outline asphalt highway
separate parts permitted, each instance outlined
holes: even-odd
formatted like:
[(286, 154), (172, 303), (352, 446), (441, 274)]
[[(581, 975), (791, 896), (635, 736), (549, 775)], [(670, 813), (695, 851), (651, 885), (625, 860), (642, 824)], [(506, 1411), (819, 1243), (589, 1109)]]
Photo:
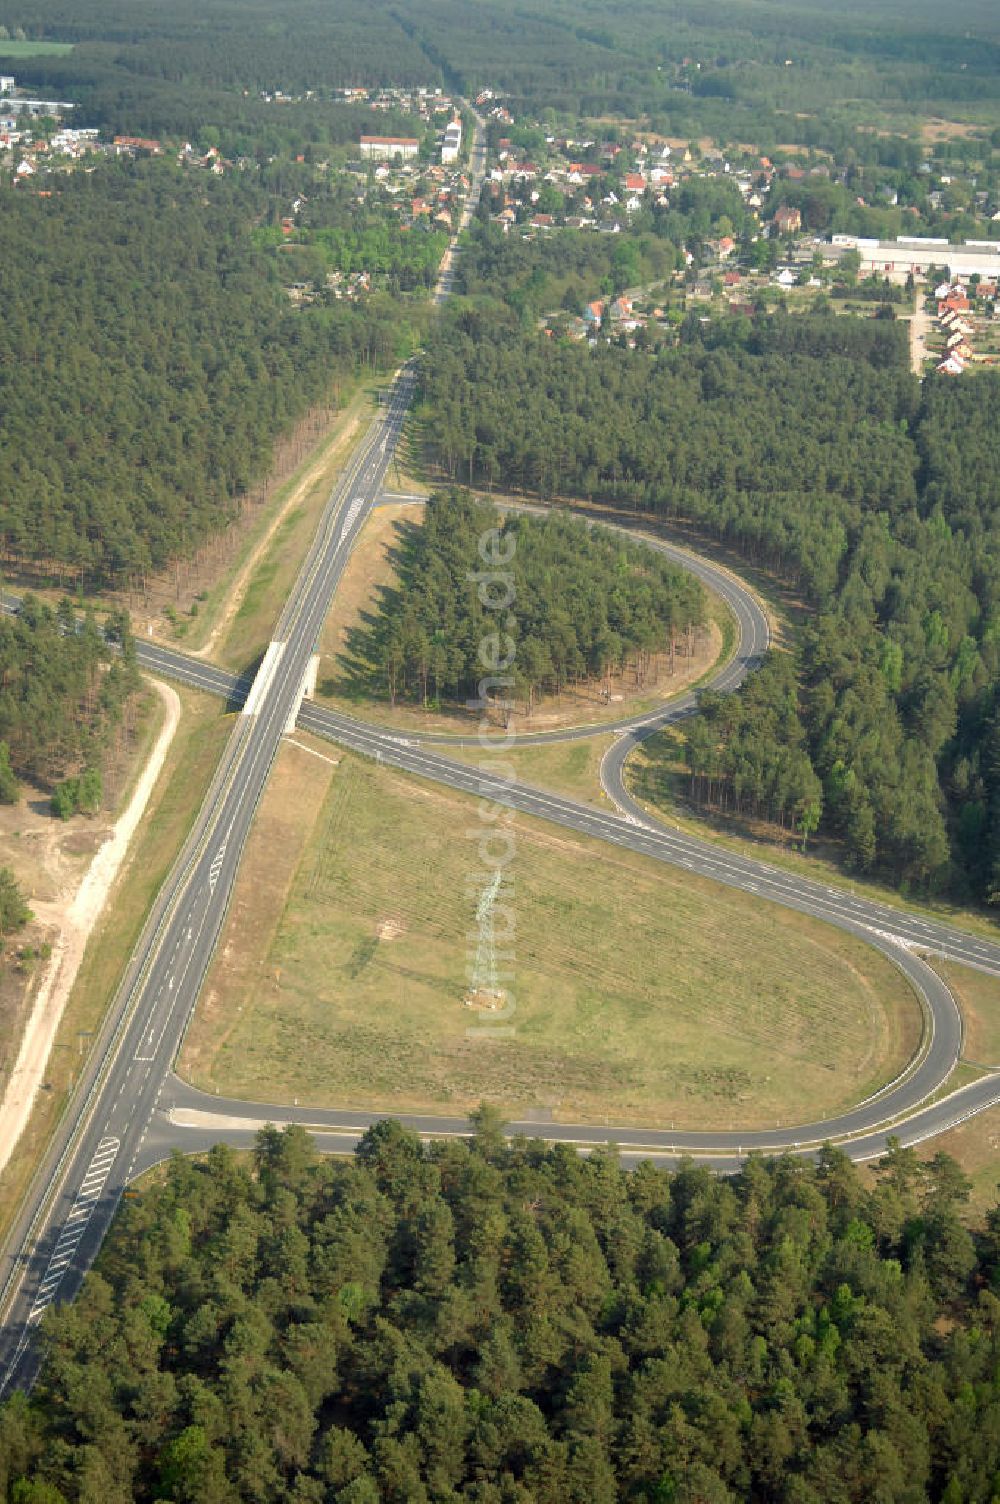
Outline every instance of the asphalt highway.
[[(726, 1173), (737, 1169), (749, 1152), (814, 1154), (823, 1142), (835, 1142), (856, 1162), (883, 1156), (890, 1136), (896, 1136), (905, 1147), (919, 1144), (963, 1123), (976, 1114), (1000, 1102), (1000, 1074), (981, 1079), (909, 1114), (900, 1124), (883, 1120), (864, 1132), (838, 1136), (834, 1119), (820, 1125), (822, 1131), (809, 1139), (801, 1127), (787, 1126), (749, 1132), (713, 1133), (647, 1129), (628, 1124), (570, 1125), (535, 1118), (506, 1125), (509, 1134), (567, 1144), (583, 1152), (614, 1142), (627, 1164), (649, 1159), (671, 1165), (688, 1156)], [(326, 1152), (350, 1153), (370, 1125), (390, 1115), (426, 1139), (470, 1136), (472, 1129), (465, 1119), (442, 1116), (344, 1111), (209, 1097), (171, 1074), (165, 1084), (159, 1112), (144, 1153), (141, 1169), (149, 1168), (177, 1149), (187, 1153), (204, 1152), (220, 1141), (249, 1149), (260, 1126), (298, 1124), (308, 1129)]]
[(8, 1247), (4, 1292), (7, 1305), (2, 1339), (3, 1384), (30, 1382), (35, 1361), (32, 1331), (51, 1301), (71, 1298), (106, 1232), (120, 1194), (136, 1170), (156, 1104), (196, 1000), (222, 926), (246, 837), (284, 731), (294, 720), (306, 672), (346, 560), (382, 484), (412, 395), (414, 372), (405, 367), (332, 494), (313, 545), (233, 731), (194, 830), (154, 908), (76, 1098), (77, 1110), (49, 1154)]
[[(652, 857), (838, 925), (883, 950), (910, 978), (926, 1016), (921, 1048), (902, 1075), (872, 1098), (834, 1119), (755, 1132), (685, 1134), (612, 1125), (591, 1128), (532, 1123), (511, 1126), (587, 1148), (613, 1138), (633, 1157), (707, 1154), (723, 1169), (749, 1150), (806, 1149), (827, 1138), (839, 1139), (856, 1158), (881, 1152), (887, 1124), (905, 1118), (900, 1136), (928, 1136), (1000, 1098), (1000, 1076), (989, 1078), (928, 1108), (924, 1104), (946, 1081), (961, 1047), (961, 1022), (951, 993), (920, 957), (932, 951), (1000, 975), (1000, 946), (954, 927), (807, 880), (656, 823), (628, 795), (621, 774), (629, 748), (665, 721), (692, 713), (693, 696), (681, 696), (652, 716), (625, 722), (602, 770), (603, 783), (624, 814), (590, 807), (502, 777), (502, 748), (484, 753), (479, 767), (458, 763), (427, 745), (301, 700), (304, 678), (347, 558), (381, 490), (411, 397), (414, 375), (405, 368), (331, 496), (318, 533), (262, 663), (251, 681), (145, 642), (137, 645), (142, 666), (222, 696), (241, 711), (193, 831), (156, 903), (75, 1094), (73, 1108), (36, 1178), (8, 1244), (2, 1274), (1, 1386), (30, 1384), (37, 1361), (32, 1331), (51, 1302), (71, 1299), (103, 1238), (125, 1184), (172, 1147), (197, 1148), (223, 1139), (248, 1143), (258, 1121), (297, 1119), (318, 1130), (323, 1147), (350, 1147), (372, 1117), (354, 1112), (301, 1111), (269, 1104), (225, 1103), (193, 1093), (172, 1075), (172, 1066), (222, 927), (246, 838), (284, 732), (295, 723), (354, 751), (513, 810)], [(654, 543), (705, 577), (729, 601), (738, 625), (736, 650), (714, 687), (734, 688), (767, 650), (767, 624), (753, 596), (730, 575), (667, 544)], [(463, 1119), (410, 1119), (422, 1133), (467, 1133)], [(479, 142), (474, 149), (473, 203), (483, 164)], [(445, 297), (454, 274), (448, 257), (437, 293)]]
[[(315, 538), (253, 682), (221, 680), (241, 711), (192, 831), (155, 904), (77, 1087), (70, 1109), (36, 1175), (4, 1250), (0, 1276), (0, 1394), (12, 1385), (30, 1386), (39, 1360), (32, 1333), (51, 1303), (72, 1299), (109, 1226), (122, 1191), (140, 1167), (157, 1104), (205, 976), (222, 927), (246, 838), (284, 732), (294, 725), (307, 671), (348, 556), (382, 488), (414, 392), (415, 370), (404, 366), (329, 498)], [(472, 147), (472, 181), (462, 221), (466, 224), (480, 193), (486, 149), (479, 127)], [(220, 692), (218, 670), (190, 667), (188, 682)], [(444, 260), (438, 292), (444, 296), (453, 275), (454, 242)], [(145, 644), (146, 663), (154, 648)]]
[[(881, 937), (891, 943), (934, 953), (1000, 976), (1000, 944), (939, 920), (854, 895), (849, 888), (829, 886), (659, 823), (628, 793), (622, 773), (629, 754), (640, 741), (662, 727), (691, 715), (695, 707), (695, 693), (683, 693), (650, 714), (606, 726), (516, 736), (516, 745), (583, 738), (617, 729), (619, 734), (602, 761), (601, 782), (624, 818), (527, 785), (498, 778), (491, 770), (500, 759), (496, 752), (484, 753), (480, 769), (458, 762), (436, 751), (429, 737), (398, 734), (307, 700), (302, 703), (297, 724), (312, 733), (409, 771), (619, 844), (834, 923), (856, 928), (866, 940)], [(696, 571), (701, 579), (726, 600), (736, 621), (736, 650), (709, 687), (720, 692), (733, 691), (760, 661), (769, 641), (766, 615), (753, 593), (726, 569), (658, 540), (642, 540)], [(139, 643), (142, 666), (239, 703), (246, 681), (167, 648)], [(447, 738), (452, 746), (479, 745), (477, 737)]]
[[(690, 1153), (716, 1155), (794, 1148), (833, 1137), (859, 1158), (883, 1151), (886, 1123), (907, 1119), (906, 1133), (916, 1141), (1000, 1100), (1000, 1076), (979, 1082), (959, 1095), (925, 1109), (920, 1106), (946, 1082), (961, 1049), (961, 1019), (949, 990), (921, 957), (934, 952), (1000, 976), (1000, 946), (947, 923), (858, 897), (846, 889), (823, 885), (657, 823), (627, 794), (621, 773), (635, 743), (661, 725), (691, 713), (694, 697), (685, 693), (639, 722), (629, 723), (605, 756), (601, 780), (623, 813), (602, 810), (502, 777), (496, 769), (503, 756), (484, 751), (479, 767), (458, 762), (434, 748), (305, 700), (297, 722), (303, 729), (383, 763), (691, 871), (835, 924), (883, 951), (908, 976), (924, 1011), (924, 1045), (901, 1077), (871, 1099), (834, 1118), (764, 1131), (678, 1134), (616, 1125), (597, 1127), (513, 1124), (514, 1131), (533, 1131), (579, 1143), (614, 1140), (664, 1154)], [(735, 688), (759, 661), (767, 645), (767, 621), (757, 600), (737, 579), (708, 561), (699, 561), (699, 575), (728, 600), (737, 624), (735, 652), (711, 684), (718, 689)], [(215, 1102), (217, 1117), (211, 1128), (165, 1119), (167, 1140), (201, 1143), (206, 1136), (249, 1133), (228, 1120), (289, 1115), (285, 1106)], [(159, 670), (205, 685), (205, 666), (158, 648)], [(299, 1112), (297, 1120), (360, 1132), (372, 1116), (348, 1111), (328, 1114)], [(413, 1126), (428, 1134), (466, 1131), (459, 1119), (413, 1118)], [(190, 1089), (171, 1078), (171, 1102), (190, 1101)], [(241, 688), (231, 676), (222, 675), (218, 692), (237, 697)], [(554, 735), (563, 738), (581, 733), (564, 731)]]

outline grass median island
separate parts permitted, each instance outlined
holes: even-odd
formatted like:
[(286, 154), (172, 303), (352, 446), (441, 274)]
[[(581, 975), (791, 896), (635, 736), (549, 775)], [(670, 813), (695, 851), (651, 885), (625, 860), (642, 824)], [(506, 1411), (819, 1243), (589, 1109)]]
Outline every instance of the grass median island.
[(1000, 979), (978, 969), (932, 956), (930, 962), (952, 991), (963, 1017), (963, 1039), (962, 1058), (971, 1065), (1000, 1069)]
[(518, 780), (569, 798), (610, 811), (616, 808), (600, 786), (600, 765), (604, 755), (615, 739), (612, 735), (599, 733), (578, 740), (519, 746), (516, 742), (504, 752), (501, 759), (477, 746), (432, 749), (461, 762), (496, 773), (498, 759), (509, 764)]
[(629, 853), (518, 816), (513, 874), (515, 914), (513, 1036), (489, 1038), (489, 1014), (467, 1007), (467, 950), (476, 948), (475, 904), (489, 879), (476, 858), (477, 802), (345, 754), (335, 766), (288, 747), (307, 783), (293, 802), (279, 766), (249, 844), (225, 936), (181, 1059), (184, 1073), (206, 1090), (282, 1102), (461, 1112), (488, 1098), (508, 1113), (550, 1112), (559, 1119), (728, 1127), (804, 1120), (848, 1106), (897, 1072), (917, 1044), (917, 1005), (901, 974), (881, 955), (834, 929)]

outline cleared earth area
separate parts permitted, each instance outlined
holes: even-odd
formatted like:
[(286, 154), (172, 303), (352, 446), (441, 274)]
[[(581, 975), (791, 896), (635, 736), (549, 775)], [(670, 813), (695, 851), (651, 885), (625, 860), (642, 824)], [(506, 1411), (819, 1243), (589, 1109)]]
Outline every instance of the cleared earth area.
[(841, 1109), (896, 1073), (918, 1043), (918, 1010), (908, 985), (887, 959), (841, 932), (655, 863), (518, 817), (502, 897), (513, 909), (514, 931), (496, 939), (512, 1014), (502, 1020), (469, 1001), (471, 967), (479, 949), (476, 910), (491, 876), (476, 853), (482, 825), (474, 801), (347, 755), (330, 762), (330, 750), (297, 737), (282, 753), (250, 841), (222, 945), (181, 1058), (182, 1073), (207, 1090), (268, 1100), (402, 1110), (464, 1111), (486, 1098), (510, 1113), (560, 1119), (727, 1127), (803, 1120)]

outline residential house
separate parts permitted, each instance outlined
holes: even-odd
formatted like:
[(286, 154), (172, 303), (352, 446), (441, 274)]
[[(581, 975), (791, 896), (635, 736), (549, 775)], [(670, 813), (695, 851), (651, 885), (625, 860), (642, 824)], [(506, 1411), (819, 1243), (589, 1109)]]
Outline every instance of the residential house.
[(146, 155), (153, 156), (161, 154), (162, 148), (160, 140), (123, 135), (116, 135), (113, 139), (113, 148), (116, 155)]
[(772, 223), (776, 233), (783, 235), (796, 234), (800, 232), (802, 223), (801, 212), (798, 208), (782, 204), (775, 213)]
[(462, 141), (462, 124), (460, 118), (456, 118), (449, 123), (445, 130), (441, 150), (441, 162), (445, 164), (457, 161), (460, 154)]

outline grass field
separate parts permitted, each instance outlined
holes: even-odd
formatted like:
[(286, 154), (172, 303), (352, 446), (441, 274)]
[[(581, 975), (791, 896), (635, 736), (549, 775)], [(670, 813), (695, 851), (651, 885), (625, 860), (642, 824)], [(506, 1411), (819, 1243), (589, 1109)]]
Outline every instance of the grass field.
[(295, 746), (285, 748), (250, 841), (221, 950), (182, 1054), (183, 1072), (207, 1090), (268, 1099), (397, 1109), (463, 1111), (487, 1098), (509, 1112), (574, 1120), (728, 1126), (796, 1121), (828, 1113), (861, 1098), (898, 1069), (917, 1043), (918, 1011), (902, 975), (880, 955), (838, 931), (654, 863), (519, 817), (513, 828), (514, 998), (513, 1035), (491, 1037), (490, 1015), (467, 1007), (469, 946), (474, 952), (476, 900), (488, 878), (476, 856), (476, 802), (346, 755), (335, 765)]
[[(479, 718), (450, 706), (426, 710), (415, 704), (391, 704), (372, 692), (366, 678), (359, 681), (348, 671), (350, 640), (355, 629), (372, 620), (379, 603), (381, 589), (397, 582), (394, 556), (401, 528), (420, 523), (422, 507), (407, 504), (382, 506), (373, 513), (352, 553), (321, 636), (317, 698), (322, 702), (404, 730), (475, 735)], [(514, 724), (525, 733), (613, 721), (625, 715), (645, 713), (706, 677), (732, 652), (735, 634), (733, 619), (721, 599), (708, 592), (709, 627), (697, 643), (693, 659), (678, 658), (674, 675), (667, 674), (665, 654), (656, 687), (636, 691), (629, 675), (612, 685), (617, 697), (611, 704), (604, 701), (597, 683), (569, 688), (560, 697), (541, 697), (530, 720), (518, 715)]]
[(0, 42), (0, 59), (22, 59), (38, 56), (63, 56), (73, 52), (74, 44), (39, 40), (19, 40), (7, 39)]
[(964, 1029), (962, 1057), (971, 1064), (1000, 1069), (1000, 979), (966, 966), (937, 958), (931, 958), (932, 964), (951, 989), (962, 1012)]
[(520, 747), (516, 745), (500, 754), (485, 752), (476, 747), (448, 749), (446, 756), (482, 768), (485, 773), (498, 773), (500, 763), (509, 763), (519, 780), (612, 811), (614, 807), (600, 786), (599, 769), (604, 753), (614, 740), (613, 736), (596, 734), (581, 740)]

